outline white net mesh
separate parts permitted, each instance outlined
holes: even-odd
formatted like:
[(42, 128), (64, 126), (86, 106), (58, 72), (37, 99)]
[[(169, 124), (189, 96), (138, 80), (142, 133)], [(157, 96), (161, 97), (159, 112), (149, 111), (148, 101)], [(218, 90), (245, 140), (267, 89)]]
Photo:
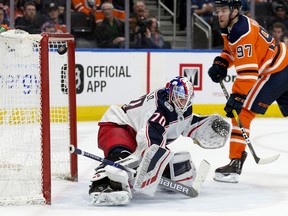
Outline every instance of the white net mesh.
[[(0, 205), (36, 204), (46, 202), (43, 197), (42, 186), (43, 182), (42, 175), (41, 124), (41, 102), (40, 98), (41, 88), (39, 42), (42, 39), (40, 35), (32, 36), (22, 32), (10, 31), (0, 34)], [(70, 143), (69, 110), (68, 86), (66, 80), (68, 75), (67, 70), (67, 53), (59, 56), (57, 49), (63, 42), (49, 42), (49, 72), (50, 91), (51, 155), (52, 175), (62, 178), (70, 177), (70, 155), (68, 150)], [(67, 46), (66, 41), (63, 45)]]

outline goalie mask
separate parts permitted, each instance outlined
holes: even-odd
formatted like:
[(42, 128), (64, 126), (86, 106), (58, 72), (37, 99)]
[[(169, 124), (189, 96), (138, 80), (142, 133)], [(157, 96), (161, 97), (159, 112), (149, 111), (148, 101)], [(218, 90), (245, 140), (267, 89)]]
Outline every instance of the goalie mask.
[(174, 104), (176, 112), (178, 113), (182, 113), (182, 114), (186, 111), (188, 107), (192, 105), (192, 100), (194, 96), (194, 91), (192, 83), (189, 81), (187, 77), (182, 77), (178, 76), (166, 84), (166, 89), (169, 94), (169, 101)]

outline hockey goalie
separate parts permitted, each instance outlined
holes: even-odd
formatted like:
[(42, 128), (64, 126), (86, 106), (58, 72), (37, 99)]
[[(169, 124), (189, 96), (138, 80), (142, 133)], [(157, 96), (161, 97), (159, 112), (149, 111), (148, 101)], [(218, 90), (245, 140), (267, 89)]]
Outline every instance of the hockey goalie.
[(189, 152), (173, 152), (169, 150), (168, 145), (180, 136), (191, 137), (191, 143), (195, 143), (204, 148), (212, 149), (223, 147), (230, 132), (230, 124), (219, 115), (215, 114), (206, 116), (197, 115), (192, 113), (192, 107), (194, 95), (193, 84), (185, 77), (175, 77), (162, 88), (158, 89), (131, 102), (120, 107), (113, 105), (108, 109), (99, 122), (98, 141), (98, 146), (104, 153), (106, 159), (119, 163), (122, 165), (137, 170), (136, 174), (122, 170), (112, 166), (101, 164), (95, 169), (96, 172), (91, 181), (89, 192), (92, 205), (121, 205), (129, 203), (136, 191), (150, 196), (154, 196), (161, 177), (168, 178), (176, 182), (180, 182), (184, 185), (191, 186), (197, 174), (197, 171), (192, 160)]

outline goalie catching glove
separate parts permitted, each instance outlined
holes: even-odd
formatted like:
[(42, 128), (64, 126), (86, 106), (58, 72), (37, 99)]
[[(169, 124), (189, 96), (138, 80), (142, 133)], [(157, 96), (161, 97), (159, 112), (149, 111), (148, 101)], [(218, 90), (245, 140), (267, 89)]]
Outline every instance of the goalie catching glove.
[(194, 115), (190, 125), (186, 128), (182, 134), (184, 136), (186, 136), (192, 138), (196, 144), (197, 144), (201, 147), (207, 149), (214, 149), (223, 147), (227, 141), (228, 138), (230, 133), (231, 127), (229, 123), (221, 116), (217, 114), (213, 114), (213, 115), (206, 116)]

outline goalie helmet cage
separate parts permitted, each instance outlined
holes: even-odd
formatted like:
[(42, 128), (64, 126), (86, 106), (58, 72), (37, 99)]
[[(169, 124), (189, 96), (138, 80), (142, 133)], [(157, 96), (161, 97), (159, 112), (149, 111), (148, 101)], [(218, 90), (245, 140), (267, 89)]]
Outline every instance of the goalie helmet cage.
[(32, 35), (20, 30), (10, 30), (0, 34), (0, 161), (0, 205), (47, 204), (51, 204), (51, 179), (61, 179), (78, 181), (77, 168), (77, 156), (69, 152), (69, 145), (77, 146), (76, 111), (75, 50), (73, 34), (52, 34)]

